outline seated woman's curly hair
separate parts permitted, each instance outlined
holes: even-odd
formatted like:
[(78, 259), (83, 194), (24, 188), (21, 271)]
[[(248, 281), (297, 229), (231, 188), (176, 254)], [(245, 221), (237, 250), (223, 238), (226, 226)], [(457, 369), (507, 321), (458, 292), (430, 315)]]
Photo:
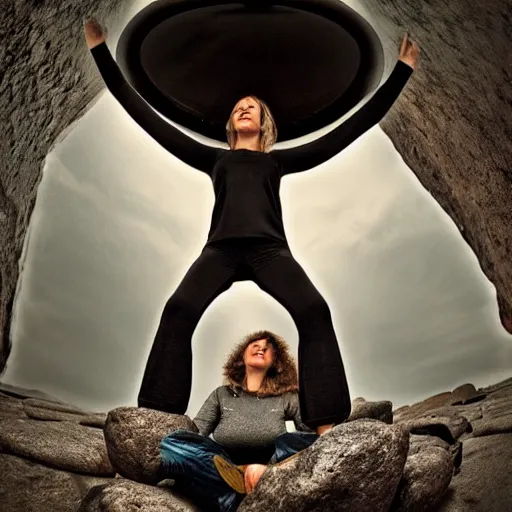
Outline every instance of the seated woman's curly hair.
[(255, 341), (265, 339), (274, 347), (275, 353), (275, 358), (273, 366), (268, 370), (262, 385), (256, 394), (261, 397), (270, 396), (278, 396), (287, 392), (298, 390), (298, 377), (296, 364), (294, 359), (289, 352), (289, 346), (283, 339), (270, 331), (262, 330), (247, 335), (233, 350), (224, 366), (224, 376), (226, 384), (235, 389), (238, 388), (247, 391), (245, 364), (243, 359), (246, 348)]

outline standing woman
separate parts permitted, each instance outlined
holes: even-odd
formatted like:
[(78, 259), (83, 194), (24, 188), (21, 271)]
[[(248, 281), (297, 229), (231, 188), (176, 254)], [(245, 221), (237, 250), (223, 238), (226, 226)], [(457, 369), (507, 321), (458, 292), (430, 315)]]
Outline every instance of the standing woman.
[(315, 141), (291, 149), (271, 150), (277, 138), (277, 130), (268, 106), (254, 96), (243, 97), (234, 107), (226, 127), (229, 150), (215, 148), (197, 142), (161, 118), (136, 92), (127, 82), (109, 51), (105, 41), (105, 34), (97, 22), (90, 21), (85, 24), (86, 40), (107, 87), (134, 120), (168, 151), (192, 167), (207, 174), (213, 182), (215, 201), (208, 239), (205, 247), (165, 306), (153, 346), (150, 353), (138, 398), (139, 406), (180, 414), (186, 413), (192, 384), (192, 335), (202, 315), (211, 302), (236, 281), (251, 280), (285, 307), (295, 322), (299, 336), (298, 360), (300, 409), (305, 425), (321, 433), (335, 424), (341, 423), (349, 416), (351, 404), (344, 368), (328, 305), (290, 252), (284, 229), (279, 194), (280, 179), (287, 174), (308, 170), (330, 159), (380, 121), (394, 103), (413, 71), (419, 48), (405, 36), (395, 68), (387, 80), (367, 103), (347, 121)]

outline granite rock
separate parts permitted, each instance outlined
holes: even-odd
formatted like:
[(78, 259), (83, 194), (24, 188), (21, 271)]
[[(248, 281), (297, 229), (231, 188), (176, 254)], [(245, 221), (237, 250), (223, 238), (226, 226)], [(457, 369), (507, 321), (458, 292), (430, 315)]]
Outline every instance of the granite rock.
[(324, 512), (364, 510), (375, 512), (388, 511), (400, 481), (406, 460), (409, 443), (409, 435), (403, 428), (385, 424), (379, 420), (354, 420), (338, 426), (322, 436), (310, 447), (286, 464), (271, 467), (264, 473), (254, 491), (247, 496), (238, 508), (239, 512), (246, 512), (266, 510), (288, 510), (296, 512)]
[(391, 425), (393, 422), (392, 403), (389, 401), (367, 401), (363, 398), (359, 397), (352, 401), (352, 406), (351, 413), (347, 421), (351, 421), (364, 418), (377, 419)]
[(33, 209), (45, 159), (54, 146), (65, 136), (72, 125), (85, 113), (104, 86), (92, 63), (83, 34), (83, 18), (94, 14), (113, 30), (123, 21), (135, 2), (131, 0), (60, 0), (56, 2), (44, 1), (10, 0), (1, 4), (0, 21), (2, 45), (0, 51), (0, 169), (0, 374), (4, 368), (10, 352), (9, 331), (24, 239)]
[(449, 450), (443, 447), (432, 445), (425, 445), (414, 454), (409, 454), (404, 469), (402, 478), (391, 509), (396, 512), (426, 512), (434, 509), (436, 505), (440, 503), (451, 481), (453, 472), (453, 461)]
[(84, 426), (69, 422), (51, 422), (34, 420), (12, 419), (2, 419), (0, 423), (0, 451), (23, 457), (60, 469), (102, 476), (113, 476), (114, 472), (108, 458), (103, 433), (97, 429)]
[(161, 480), (160, 467), (160, 441), (170, 432), (181, 429), (197, 432), (197, 428), (190, 418), (149, 409), (133, 407), (120, 407), (109, 412), (104, 431), (110, 460), (117, 473), (129, 479), (143, 483), (154, 484)]
[(123, 479), (119, 479), (114, 483), (93, 487), (83, 500), (77, 512), (101, 512), (105, 511), (114, 512), (139, 511), (158, 512), (201, 512), (190, 501), (173, 493), (169, 490)]
[(512, 88), (510, 84), (512, 33), (510, 26), (512, 15), (512, 3), (508, 0), (479, 1), (453, 0), (442, 2), (411, 0), (361, 0), (360, 4), (383, 42), (388, 68), (392, 68), (396, 61), (398, 44), (407, 29), (422, 48), (419, 65), (397, 102), (379, 125), (390, 138), (399, 153), (423, 186), (449, 215), (477, 257), (484, 273), (496, 288), (498, 307), (502, 325), (512, 333), (512, 192), (512, 122)]

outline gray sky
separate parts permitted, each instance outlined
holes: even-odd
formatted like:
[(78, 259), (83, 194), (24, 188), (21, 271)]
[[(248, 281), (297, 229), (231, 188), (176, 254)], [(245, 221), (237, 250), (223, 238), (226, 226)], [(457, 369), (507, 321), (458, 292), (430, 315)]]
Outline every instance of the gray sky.
[[(13, 351), (2, 381), (28, 387), (35, 387), (86, 408), (104, 410), (122, 405), (135, 405), (142, 374), (164, 304), (205, 244), (214, 196), (209, 178), (168, 154), (131, 120), (109, 93), (105, 93), (58, 147), (48, 156), (28, 234), (13, 323)], [(422, 187), (378, 126), (337, 156), (315, 170), (283, 178), (281, 194), (285, 223), (291, 250), (330, 305), (353, 397), (362, 396), (369, 400), (391, 399), (397, 407), (469, 381), (482, 386), (509, 376), (512, 365), (512, 338), (500, 326), (494, 289), (482, 273), (476, 259), (450, 219)], [(210, 306), (194, 334), (194, 381), (189, 413), (193, 416), (212, 389), (221, 383), (221, 367), (233, 344), (253, 329), (271, 329), (289, 341), (296, 354), (297, 332), (287, 311), (251, 283), (237, 283)], [(310, 140), (326, 132), (328, 128), (286, 146)]]

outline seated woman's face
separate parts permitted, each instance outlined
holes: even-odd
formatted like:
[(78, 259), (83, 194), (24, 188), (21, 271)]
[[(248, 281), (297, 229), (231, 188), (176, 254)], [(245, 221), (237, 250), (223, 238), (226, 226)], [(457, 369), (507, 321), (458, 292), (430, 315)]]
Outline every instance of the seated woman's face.
[(274, 346), (265, 339), (261, 339), (253, 342), (248, 345), (244, 353), (244, 361), (245, 365), (257, 369), (263, 369), (267, 370), (272, 367), (275, 359), (275, 351)]

